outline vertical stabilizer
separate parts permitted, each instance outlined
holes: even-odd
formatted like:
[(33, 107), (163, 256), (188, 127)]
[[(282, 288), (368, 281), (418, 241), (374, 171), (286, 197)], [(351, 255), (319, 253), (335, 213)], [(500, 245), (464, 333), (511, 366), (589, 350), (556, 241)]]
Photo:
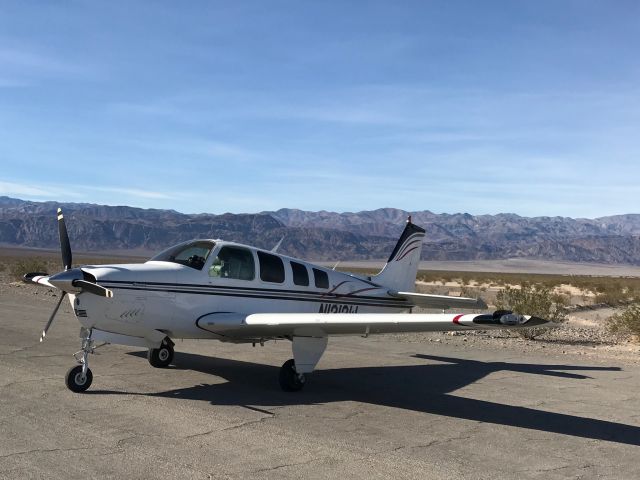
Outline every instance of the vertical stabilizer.
[(415, 281), (420, 259), (422, 247), (422, 242), (425, 235), (425, 230), (411, 222), (411, 217), (409, 217), (404, 230), (384, 267), (379, 274), (372, 277), (372, 281), (396, 291), (414, 292), (415, 288)]

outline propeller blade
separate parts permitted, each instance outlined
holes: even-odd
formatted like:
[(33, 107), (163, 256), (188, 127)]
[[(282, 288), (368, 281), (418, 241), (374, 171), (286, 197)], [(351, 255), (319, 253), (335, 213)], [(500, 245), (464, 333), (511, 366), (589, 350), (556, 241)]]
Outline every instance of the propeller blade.
[(108, 298), (113, 298), (113, 292), (106, 288), (91, 282), (84, 280), (74, 280), (72, 283), (73, 286), (82, 289), (83, 291)]
[(48, 321), (43, 330), (40, 339), (41, 343), (44, 339), (53, 321), (66, 294), (67, 293), (63, 291)]
[(72, 254), (68, 235), (63, 215), (61, 208), (58, 208), (57, 212), (58, 224), (59, 235), (62, 257), (62, 261), (64, 269), (67, 270), (71, 268), (72, 264)]

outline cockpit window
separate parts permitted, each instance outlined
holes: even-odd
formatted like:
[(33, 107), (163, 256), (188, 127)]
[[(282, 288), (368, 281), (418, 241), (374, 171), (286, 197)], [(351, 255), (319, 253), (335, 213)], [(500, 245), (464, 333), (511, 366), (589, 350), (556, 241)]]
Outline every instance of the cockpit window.
[(163, 261), (181, 264), (201, 271), (205, 263), (215, 244), (214, 242), (208, 241), (191, 241), (177, 245), (166, 250), (151, 258), (150, 261)]
[(253, 280), (255, 276), (255, 265), (254, 258), (250, 250), (244, 248), (228, 246), (224, 246), (220, 250), (217, 256), (213, 261), (208, 273), (210, 277), (214, 277), (245, 280)]

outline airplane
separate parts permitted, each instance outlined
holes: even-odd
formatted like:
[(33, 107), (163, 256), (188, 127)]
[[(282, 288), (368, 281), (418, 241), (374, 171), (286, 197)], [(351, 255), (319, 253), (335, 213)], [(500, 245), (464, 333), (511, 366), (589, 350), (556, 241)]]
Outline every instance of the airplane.
[[(337, 271), (267, 250), (218, 239), (197, 239), (184, 242), (160, 252), (145, 263), (72, 266), (72, 252), (63, 213), (58, 208), (57, 216), (63, 271), (52, 275), (40, 272), (26, 273), (24, 282), (59, 289), (62, 293), (41, 334), (40, 341), (44, 340), (65, 297), (69, 298), (74, 314), (80, 325), (81, 349), (73, 355), (78, 364), (67, 371), (65, 383), (70, 390), (77, 393), (85, 392), (92, 383), (93, 375), (89, 365), (89, 355), (108, 343), (148, 348), (148, 362), (155, 368), (166, 368), (173, 362), (175, 339), (205, 339), (265, 346), (265, 342), (283, 339), (291, 341), (293, 357), (283, 364), (278, 375), (281, 389), (290, 392), (301, 390), (325, 351), (329, 335), (356, 335), (367, 337), (372, 334), (540, 327), (547, 323), (545, 319), (501, 310), (490, 313), (443, 313), (448, 308), (486, 309), (487, 305), (479, 299), (415, 293), (415, 283), (425, 230), (408, 219), (403, 231), (385, 265), (377, 275), (366, 276)], [(442, 313), (411, 313), (414, 307), (442, 309)]]

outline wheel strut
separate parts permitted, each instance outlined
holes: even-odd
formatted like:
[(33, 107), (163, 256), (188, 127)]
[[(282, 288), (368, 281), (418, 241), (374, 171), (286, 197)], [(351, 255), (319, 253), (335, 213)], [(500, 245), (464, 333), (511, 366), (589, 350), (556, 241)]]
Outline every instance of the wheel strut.
[(92, 329), (81, 328), (81, 349), (73, 355), (78, 364), (70, 369), (67, 373), (65, 379), (65, 383), (70, 390), (76, 393), (80, 393), (86, 391), (90, 386), (92, 382), (92, 373), (89, 367), (89, 354), (93, 354), (97, 348), (104, 345), (95, 346), (94, 342), (91, 338)]

